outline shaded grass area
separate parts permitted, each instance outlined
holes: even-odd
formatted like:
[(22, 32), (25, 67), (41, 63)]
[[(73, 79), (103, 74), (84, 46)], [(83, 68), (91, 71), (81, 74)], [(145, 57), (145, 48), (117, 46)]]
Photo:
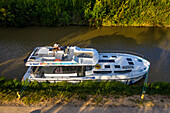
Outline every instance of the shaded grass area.
[[(39, 83), (35, 81), (35, 82), (30, 82), (22, 96), (21, 100), (26, 104), (30, 104), (37, 103), (43, 101), (48, 100), (54, 97), (59, 99), (64, 98), (67, 102), (71, 97), (75, 97), (81, 100), (86, 100), (87, 96), (90, 95), (99, 95), (100, 98), (97, 99), (98, 103), (102, 100), (102, 96), (117, 95), (122, 95), (129, 96), (136, 95), (140, 95), (142, 90), (142, 86), (132, 85), (127, 85), (120, 82), (112, 81), (111, 82), (107, 81), (103, 81), (99, 82), (89, 81), (81, 82), (76, 84), (65, 82), (49, 83), (45, 82)], [(10, 101), (17, 98), (17, 91), (21, 91), (21, 90), (25, 83), (14, 79), (15, 80), (8, 80), (1, 76), (0, 79), (0, 100), (5, 100)], [(157, 82), (155, 83), (149, 84), (147, 88), (147, 94), (152, 95), (156, 94), (161, 95), (166, 95), (170, 96), (170, 83), (161, 82)]]
[(58, 26), (62, 26), (71, 24), (97, 26), (102, 26), (100, 25), (107, 26), (170, 26), (170, 4), (169, 0), (0, 0), (0, 25), (7, 26), (19, 26), (19, 27), (31, 25), (37, 25)]

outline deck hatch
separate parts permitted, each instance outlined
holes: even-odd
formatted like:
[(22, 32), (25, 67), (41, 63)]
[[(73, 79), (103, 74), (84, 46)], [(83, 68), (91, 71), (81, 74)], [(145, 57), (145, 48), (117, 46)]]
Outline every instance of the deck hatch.
[(115, 60), (99, 60), (99, 62), (115, 62)]
[(112, 73), (112, 71), (93, 71), (93, 73), (104, 74)]

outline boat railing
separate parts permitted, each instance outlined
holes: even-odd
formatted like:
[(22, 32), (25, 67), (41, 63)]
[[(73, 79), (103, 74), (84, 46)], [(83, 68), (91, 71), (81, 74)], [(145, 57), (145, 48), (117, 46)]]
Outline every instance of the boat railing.
[(144, 59), (144, 55), (142, 55), (142, 54), (130, 51), (118, 50), (98, 50), (99, 54), (101, 52), (105, 53), (108, 52), (106, 53), (110, 52), (111, 54), (111, 52), (118, 53), (124, 53), (140, 56), (138, 57), (143, 57)]

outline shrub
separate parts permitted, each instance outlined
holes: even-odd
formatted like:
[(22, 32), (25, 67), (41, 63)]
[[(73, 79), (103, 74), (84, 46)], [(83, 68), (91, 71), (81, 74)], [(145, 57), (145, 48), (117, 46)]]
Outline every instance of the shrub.
[(88, 24), (91, 26), (128, 26), (165, 26), (165, 25), (169, 26), (170, 24), (169, 17), (170, 19), (170, 2), (167, 0), (0, 0), (0, 25), (7, 26), (16, 26), (20, 27), (24, 26), (33, 25), (62, 26), (73, 24)]

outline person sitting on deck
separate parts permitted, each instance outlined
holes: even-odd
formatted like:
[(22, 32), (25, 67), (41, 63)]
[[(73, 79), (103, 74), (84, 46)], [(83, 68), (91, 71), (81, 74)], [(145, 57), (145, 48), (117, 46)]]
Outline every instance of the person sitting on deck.
[(56, 42), (53, 47), (53, 48), (57, 49), (60, 49), (60, 47), (58, 43)]
[(64, 53), (68, 53), (69, 51), (69, 46), (66, 46), (64, 50)]
[(53, 47), (55, 49), (51, 50), (53, 51), (53, 56), (55, 56), (55, 51), (61, 50), (61, 49), (58, 43), (56, 42)]

